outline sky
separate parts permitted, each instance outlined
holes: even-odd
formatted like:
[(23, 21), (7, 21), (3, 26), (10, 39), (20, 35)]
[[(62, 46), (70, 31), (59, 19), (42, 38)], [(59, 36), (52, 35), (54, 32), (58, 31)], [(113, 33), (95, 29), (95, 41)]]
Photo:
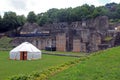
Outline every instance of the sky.
[(113, 2), (117, 3), (120, 3), (120, 0), (1, 0), (0, 3), (1, 3), (0, 6), (0, 15), (2, 15), (3, 17), (5, 11), (6, 12), (11, 11), (16, 12), (17, 15), (23, 15), (27, 16), (27, 15), (30, 11), (34, 11), (36, 14), (40, 13), (45, 12), (50, 9), (52, 8), (56, 8), (60, 9), (63, 8), (67, 8), (72, 7), (72, 8), (83, 5), (84, 4), (86, 4), (98, 6), (106, 5), (104, 4)]

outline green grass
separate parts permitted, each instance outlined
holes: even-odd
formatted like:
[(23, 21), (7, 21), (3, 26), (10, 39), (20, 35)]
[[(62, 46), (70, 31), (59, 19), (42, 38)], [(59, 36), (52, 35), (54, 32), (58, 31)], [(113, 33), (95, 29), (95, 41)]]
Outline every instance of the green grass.
[(8, 53), (10, 52), (6, 51), (0, 51), (0, 80), (3, 80), (9, 77), (9, 76), (23, 74), (29, 74), (35, 71), (41, 71), (51, 67), (52, 66), (56, 66), (64, 63), (70, 61), (77, 59), (73, 57), (71, 57), (58, 56), (44, 55), (43, 53), (42, 58), (43, 59), (31, 61), (23, 61), (13, 60), (9, 60), (9, 55)]
[(62, 72), (58, 73), (50, 78), (49, 80), (120, 80), (120, 47), (116, 47), (116, 48), (109, 49), (105, 51), (101, 51), (97, 53), (101, 53), (94, 56), (91, 56), (90, 59), (88, 59), (84, 61), (80, 62), (82, 63), (77, 64), (74, 66), (65, 70)]
[(63, 54), (76, 56), (86, 56), (87, 54), (88, 53), (76, 52), (68, 52), (56, 51), (50, 51), (42, 50), (43, 53), (56, 54)]
[(12, 40), (12, 38), (6, 37), (7, 36), (0, 38), (0, 50), (9, 50), (13, 48), (13, 47), (10, 43)]

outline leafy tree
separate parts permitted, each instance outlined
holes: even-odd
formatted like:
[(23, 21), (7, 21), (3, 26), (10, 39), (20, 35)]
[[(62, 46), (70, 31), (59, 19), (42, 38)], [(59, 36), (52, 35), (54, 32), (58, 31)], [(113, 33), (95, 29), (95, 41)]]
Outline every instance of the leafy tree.
[(108, 9), (103, 6), (99, 6), (101, 7), (96, 7), (93, 13), (92, 14), (93, 17), (102, 16), (107, 15), (108, 11)]
[(53, 23), (53, 22), (57, 22), (58, 21), (57, 14), (59, 10), (55, 8), (51, 8), (53, 9), (49, 9), (47, 12), (48, 18), (49, 18), (48, 22)]
[(16, 26), (20, 28), (16, 29), (14, 30), (16, 30), (15, 33), (18, 34), (19, 34), (19, 33), (26, 21), (26, 19), (24, 15), (18, 15), (17, 18), (17, 25)]
[(39, 15), (39, 17), (38, 21), (37, 21), (40, 26), (42, 26), (46, 23), (48, 23), (48, 15), (46, 13), (44, 14)]
[(0, 16), (0, 22), (2, 19), (1, 14)]
[(109, 19), (116, 19), (118, 15), (117, 14), (117, 5), (119, 4), (117, 4), (113, 2), (114, 3), (109, 3), (104, 6), (108, 9), (107, 17), (108, 15)]
[(116, 14), (115, 13), (116, 17), (116, 18), (120, 19), (120, 5), (119, 3), (116, 7), (116, 12), (115, 10)]
[(61, 22), (66, 22), (68, 17), (67, 9), (60, 9), (57, 14), (58, 21)]
[(17, 29), (17, 16), (15, 12), (5, 12), (5, 13), (3, 17), (3, 24), (4, 28), (3, 29), (7, 31), (10, 30)]
[(72, 12), (72, 8), (68, 8), (66, 11), (67, 15), (66, 18), (68, 19), (66, 19), (68, 23), (70, 23), (74, 21), (74, 17), (72, 16), (74, 16), (74, 12)]
[(37, 22), (37, 17), (33, 11), (29, 12), (29, 14), (27, 16), (27, 21), (31, 23)]
[(109, 9), (109, 11), (113, 12), (114, 11), (116, 10), (117, 3), (111, 2), (113, 3), (109, 3), (104, 6)]
[(96, 6), (92, 5), (85, 4), (81, 6), (79, 6), (75, 8), (71, 8), (59, 9), (53, 8), (48, 10), (47, 12), (43, 13), (42, 12), (42, 17), (40, 14), (39, 17), (38, 21), (40, 25), (41, 23), (42, 25), (47, 23), (60, 22), (66, 22), (70, 23), (74, 21), (78, 21), (85, 20), (90, 18), (94, 18), (98, 16), (109, 16), (107, 17), (114, 19), (118, 19), (119, 17), (120, 11), (119, 7), (120, 9), (120, 5), (118, 8), (118, 4), (114, 3), (109, 3), (111, 4), (107, 4), (104, 6), (94, 7)]
[(2, 24), (2, 19), (0, 14), (0, 27), (2, 26), (1, 22)]
[(82, 20), (84, 17), (85, 19), (89, 18), (91, 14), (93, 11), (89, 5), (86, 4), (82, 6), (81, 5), (80, 12), (81, 10), (80, 14), (81, 12), (81, 16)]
[(65, 22), (72, 23), (70, 22), (85, 20), (90, 18), (94, 18), (98, 16), (108, 16), (108, 18), (114, 21), (120, 21), (119, 18), (120, 20), (120, 4), (114, 3), (109, 3), (104, 6), (94, 7), (96, 6), (92, 5), (84, 4), (84, 5), (73, 8), (69, 7), (71, 8), (59, 9), (53, 8), (48, 10), (47, 12), (43, 13), (41, 13), (37, 15), (32, 11), (28, 13), (27, 19), (22, 15), (20, 16), (15, 14), (17, 13), (13, 12), (6, 12), (3, 17), (2, 19), (0, 15), (0, 31), (3, 31), (16, 30), (17, 33), (18, 27), (23, 26), (26, 21), (30, 22), (31, 23), (37, 22), (40, 26), (43, 26), (44, 24), (58, 22)]
[(2, 23), (2, 18), (0, 14), (0, 32), (4, 32), (1, 30), (3, 29), (2, 26), (3, 28)]
[(2, 24), (3, 22), (2, 26), (2, 30), (0, 31), (10, 31), (10, 29), (13, 33), (17, 34), (19, 31), (18, 27), (20, 27), (24, 25), (25, 21), (25, 17), (23, 15), (19, 16), (17, 16), (15, 12), (5, 12), (4, 16), (3, 17)]
[(23, 26), (25, 24), (26, 20), (25, 16), (23, 15), (18, 15), (17, 18), (17, 22), (18, 26)]

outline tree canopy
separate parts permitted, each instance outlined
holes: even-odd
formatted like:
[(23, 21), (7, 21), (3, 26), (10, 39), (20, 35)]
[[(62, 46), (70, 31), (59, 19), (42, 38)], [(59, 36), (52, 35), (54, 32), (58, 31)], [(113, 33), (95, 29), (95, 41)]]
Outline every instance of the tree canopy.
[(107, 17), (113, 21), (120, 21), (120, 4), (114, 3), (109, 3), (103, 6), (96, 7), (93, 5), (84, 4), (84, 5), (73, 8), (69, 7), (71, 8), (59, 9), (53, 8), (43, 13), (40, 13), (36, 15), (34, 12), (34, 11), (29, 12), (26, 18), (24, 15), (18, 15), (14, 12), (10, 11), (11, 12), (5, 12), (3, 17), (0, 16), (0, 32), (3, 32), (16, 29), (16, 31), (18, 27), (23, 26), (26, 21), (30, 23), (37, 23), (41, 26), (43, 26), (45, 24), (57, 22), (69, 22), (67, 23), (78, 21), (86, 20), (92, 18), (94, 18), (98, 16), (109, 16)]
[(25, 22), (25, 18), (24, 15), (19, 16), (18, 14), (17, 16), (15, 12), (5, 12), (4, 16), (2, 17), (4, 18), (0, 18), (0, 32), (10, 31), (11, 30), (15, 30), (16, 28), (16, 31), (18, 27), (23, 26)]
[(41, 25), (39, 26), (43, 25), (47, 23), (60, 22), (71, 22), (85, 20), (90, 18), (94, 18), (98, 16), (108, 16), (109, 19), (115, 20), (115, 21), (120, 19), (120, 4), (114, 3), (109, 3), (104, 6), (94, 7), (96, 6), (92, 5), (84, 4), (84, 5), (73, 8), (69, 7), (71, 8), (59, 9), (53, 8), (48, 10), (48, 11), (44, 13), (43, 12), (41, 16), (39, 13), (38, 17), (39, 16), (37, 20), (39, 25)]
[(31, 23), (33, 23), (37, 21), (37, 17), (33, 11), (29, 12), (29, 13), (27, 17), (27, 21)]

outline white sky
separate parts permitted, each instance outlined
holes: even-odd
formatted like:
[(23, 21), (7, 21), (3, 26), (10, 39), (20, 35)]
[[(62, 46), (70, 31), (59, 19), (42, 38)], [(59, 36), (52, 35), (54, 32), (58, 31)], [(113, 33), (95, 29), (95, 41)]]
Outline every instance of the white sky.
[(102, 5), (106, 5), (104, 4), (112, 2), (120, 3), (120, 0), (0, 0), (0, 15), (2, 15), (5, 13), (3, 12), (11, 11), (15, 12), (19, 15), (24, 14), (25, 16), (31, 11), (33, 11), (37, 14), (42, 12), (46, 12), (48, 10), (52, 8), (58, 8), (58, 9), (62, 8), (66, 8), (70, 7), (74, 8), (75, 7), (80, 6), (87, 3), (87, 4), (92, 5), (98, 6)]

